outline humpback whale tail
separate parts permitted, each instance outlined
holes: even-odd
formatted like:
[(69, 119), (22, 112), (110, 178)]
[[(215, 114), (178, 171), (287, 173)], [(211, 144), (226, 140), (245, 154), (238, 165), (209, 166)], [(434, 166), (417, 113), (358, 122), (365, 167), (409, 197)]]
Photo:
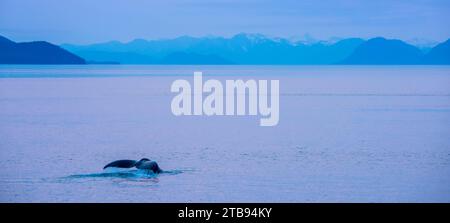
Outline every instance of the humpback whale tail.
[(109, 167), (126, 168), (130, 168), (135, 167), (138, 169), (148, 170), (152, 170), (155, 173), (161, 173), (162, 171), (156, 162), (146, 158), (142, 159), (138, 161), (134, 160), (118, 160), (110, 163), (106, 165), (103, 169), (105, 169)]

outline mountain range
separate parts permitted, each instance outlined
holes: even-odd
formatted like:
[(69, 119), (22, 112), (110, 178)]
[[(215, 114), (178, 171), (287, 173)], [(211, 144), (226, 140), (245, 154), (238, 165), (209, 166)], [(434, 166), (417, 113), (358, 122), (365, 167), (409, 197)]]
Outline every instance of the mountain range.
[(321, 42), (310, 44), (299, 42), (292, 42), (286, 39), (278, 38), (274, 39), (258, 34), (239, 34), (230, 38), (216, 37), (209, 37), (197, 38), (188, 36), (184, 36), (173, 39), (157, 40), (149, 40), (137, 39), (127, 43), (123, 43), (116, 41), (87, 45), (79, 45), (63, 44), (62, 47), (90, 61), (115, 61), (126, 64), (255, 64), (278, 64), (282, 65), (297, 64), (332, 64), (347, 58), (359, 44), (363, 43), (364, 39), (352, 38), (342, 40), (332, 43)]
[(240, 64), (259, 65), (263, 64), (284, 65), (314, 65), (337, 64), (371, 65), (416, 64), (449, 64), (450, 44), (449, 40), (425, 51), (418, 47), (399, 40), (391, 40), (380, 37), (367, 40), (356, 38), (343, 39), (333, 42), (326, 42), (322, 41), (305, 43), (300, 41), (295, 42), (280, 38), (269, 38), (259, 34), (239, 34), (230, 38), (216, 37), (207, 37), (199, 38), (184, 36), (173, 39), (157, 40), (151, 40), (137, 39), (127, 43), (114, 41), (89, 45), (78, 45), (64, 44), (62, 47), (91, 61), (115, 61), (126, 64)]
[(366, 40), (359, 38), (350, 38), (331, 41), (317, 41), (313, 42), (293, 41), (281, 38), (271, 38), (258, 34), (245, 34), (241, 33), (230, 38), (218, 37), (198, 37), (183, 36), (172, 39), (150, 40), (138, 39), (125, 43), (114, 41), (85, 45), (64, 44), (59, 47), (46, 42), (16, 43), (0, 36), (0, 63), (85, 63), (103, 63), (140, 64), (178, 64), (182, 65), (191, 64), (219, 65), (226, 64), (263, 65), (328, 65), (337, 64), (360, 65), (401, 65), (424, 64), (450, 64), (450, 39), (433, 47), (425, 48), (409, 44), (401, 40), (383, 38), (379, 37)]

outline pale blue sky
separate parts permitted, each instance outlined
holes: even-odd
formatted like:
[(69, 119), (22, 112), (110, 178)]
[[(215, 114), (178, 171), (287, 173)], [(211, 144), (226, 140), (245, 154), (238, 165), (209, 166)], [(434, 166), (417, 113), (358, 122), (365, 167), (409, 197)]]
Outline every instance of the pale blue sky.
[(219, 1), (167, 0), (155, 1), (133, 0), (79, 0), (75, 1), (63, 0), (0, 0), (0, 34), (17, 41), (38, 40), (46, 40), (56, 43), (89, 43), (112, 40), (128, 41), (137, 38), (153, 39), (174, 37), (183, 35), (200, 36), (211, 35), (227, 37), (241, 32), (256, 33), (279, 37), (298, 37), (307, 34), (319, 39), (327, 39), (331, 37), (359, 37), (366, 38), (380, 36), (410, 40), (415, 38), (442, 41), (450, 38), (450, 0), (378, 0), (341, 0), (301, 1), (289, 0), (285, 1), (243, 0)]

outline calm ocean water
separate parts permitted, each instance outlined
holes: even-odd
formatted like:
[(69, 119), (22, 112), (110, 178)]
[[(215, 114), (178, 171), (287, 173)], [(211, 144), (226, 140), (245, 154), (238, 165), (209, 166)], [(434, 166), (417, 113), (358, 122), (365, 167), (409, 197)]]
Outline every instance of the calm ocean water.
[[(383, 66), (379, 67), (359, 66), (148, 66), (88, 65), (84, 66), (0, 66), (0, 202), (434, 202), (450, 202), (450, 66)], [(211, 116), (173, 116), (169, 105), (174, 95), (170, 90), (171, 81), (182, 78), (192, 81), (192, 72), (204, 71), (204, 79), (280, 79), (280, 123), (274, 127), (259, 127), (259, 117)], [(166, 173), (155, 176), (136, 171), (113, 170), (103, 171), (102, 167), (109, 162), (118, 159), (138, 159), (146, 157), (157, 161)]]

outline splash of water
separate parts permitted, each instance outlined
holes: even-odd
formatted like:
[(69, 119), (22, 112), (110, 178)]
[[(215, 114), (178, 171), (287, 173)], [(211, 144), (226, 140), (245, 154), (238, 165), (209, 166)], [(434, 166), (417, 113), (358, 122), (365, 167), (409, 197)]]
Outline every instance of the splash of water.
[(145, 170), (125, 170), (118, 168), (109, 168), (103, 172), (99, 173), (81, 174), (77, 174), (68, 176), (67, 178), (75, 179), (82, 178), (123, 178), (128, 179), (155, 178), (161, 175), (174, 175), (179, 174), (184, 172), (181, 170), (173, 170), (163, 171), (162, 173), (158, 174), (155, 173), (151, 171)]

